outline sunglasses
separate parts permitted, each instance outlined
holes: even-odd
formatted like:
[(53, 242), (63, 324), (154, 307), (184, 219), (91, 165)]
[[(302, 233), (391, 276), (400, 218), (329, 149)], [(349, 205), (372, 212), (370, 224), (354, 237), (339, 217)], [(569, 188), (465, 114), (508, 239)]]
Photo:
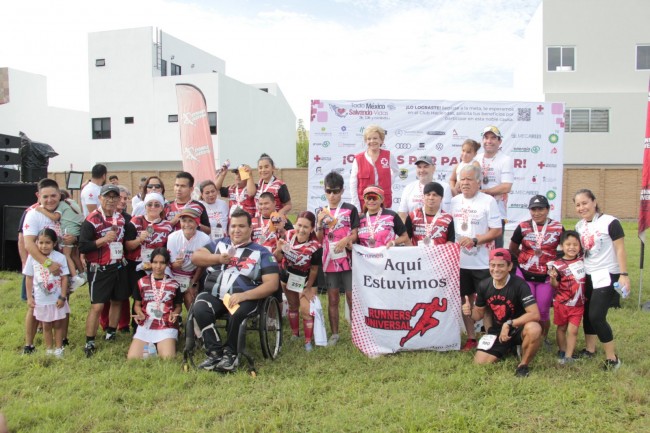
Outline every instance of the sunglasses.
[(337, 194), (341, 193), (341, 189), (325, 189), (325, 193), (328, 194)]
[(380, 200), (380, 196), (372, 194), (368, 194), (370, 195), (366, 195), (364, 198), (365, 201), (378, 201)]
[(108, 201), (115, 201), (119, 200), (120, 196), (114, 195), (103, 195), (104, 199)]
[(162, 187), (162, 185), (160, 184), (149, 184), (145, 187), (148, 189), (161, 189)]
[(151, 203), (151, 202), (146, 204), (146, 207), (158, 208), (162, 207), (160, 203), (155, 202)]

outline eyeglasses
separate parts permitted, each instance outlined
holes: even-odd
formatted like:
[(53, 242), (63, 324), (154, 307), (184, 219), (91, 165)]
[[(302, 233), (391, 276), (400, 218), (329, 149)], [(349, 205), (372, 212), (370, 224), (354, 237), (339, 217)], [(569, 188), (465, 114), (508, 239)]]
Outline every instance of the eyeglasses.
[(146, 207), (159, 208), (163, 206), (160, 203), (156, 202), (151, 202), (145, 205)]
[(341, 189), (325, 189), (325, 193), (328, 194), (337, 194), (341, 193)]
[(114, 195), (103, 195), (104, 199), (108, 201), (116, 201), (120, 199), (120, 196)]
[(149, 184), (145, 187), (148, 189), (161, 189), (162, 187), (162, 185), (160, 184)]
[(378, 201), (380, 200), (380, 196), (372, 194), (368, 194), (370, 195), (366, 195), (364, 198), (365, 201)]

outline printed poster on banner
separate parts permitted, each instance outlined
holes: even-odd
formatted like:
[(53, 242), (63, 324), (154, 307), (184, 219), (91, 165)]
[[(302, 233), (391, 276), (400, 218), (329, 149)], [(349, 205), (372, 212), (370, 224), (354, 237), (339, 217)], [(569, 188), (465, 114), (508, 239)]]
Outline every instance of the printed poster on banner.
[(395, 156), (399, 166), (399, 172), (393, 184), (393, 203), (385, 206), (397, 210), (403, 189), (417, 178), (415, 163), (420, 156), (431, 156), (436, 165), (433, 181), (448, 183), (453, 165), (459, 162), (462, 144), (467, 139), (473, 139), (481, 143), (481, 133), (486, 126), (497, 125), (503, 136), (501, 151), (512, 157), (514, 180), (511, 192), (506, 198), (508, 221), (507, 228), (512, 230), (522, 221), (530, 218), (528, 204), (531, 197), (538, 194), (546, 196), (551, 206), (550, 217), (561, 221), (563, 166), (564, 104), (551, 102), (519, 102), (378, 100), (312, 100), (311, 112), (308, 180), (308, 209), (313, 210), (328, 204), (324, 193), (324, 178), (331, 170), (340, 173), (345, 181), (344, 201), (350, 202), (350, 171), (356, 155), (366, 150), (362, 132), (367, 125), (376, 124), (388, 131), (383, 146)]
[(462, 318), (459, 285), (459, 245), (449, 244), (433, 246), (368, 248), (357, 245), (353, 246), (352, 341), (361, 352), (370, 357), (402, 351), (421, 350), (450, 351), (460, 349), (460, 334), (464, 327)]

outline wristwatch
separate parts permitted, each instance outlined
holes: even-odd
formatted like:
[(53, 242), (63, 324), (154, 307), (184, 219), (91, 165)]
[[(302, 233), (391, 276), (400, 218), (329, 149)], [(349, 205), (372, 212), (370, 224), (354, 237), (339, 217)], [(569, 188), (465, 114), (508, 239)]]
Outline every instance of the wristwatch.
[(514, 329), (515, 329), (515, 327), (513, 323), (513, 320), (509, 320), (504, 323), (507, 324), (511, 330)]
[(478, 243), (478, 239), (475, 237), (476, 238), (472, 238), (473, 246), (476, 247), (477, 247)]
[(43, 262), (42, 266), (46, 268), (50, 268), (48, 267), (52, 264), (52, 260), (49, 258), (48, 258)]

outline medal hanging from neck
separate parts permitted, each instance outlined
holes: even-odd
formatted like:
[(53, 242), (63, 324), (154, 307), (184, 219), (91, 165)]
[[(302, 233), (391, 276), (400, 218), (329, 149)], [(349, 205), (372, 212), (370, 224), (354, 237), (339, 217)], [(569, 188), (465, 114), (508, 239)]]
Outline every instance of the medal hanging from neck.
[(549, 220), (548, 217), (543, 226), (541, 233), (539, 231), (537, 227), (537, 223), (533, 220), (531, 220), (531, 224), (535, 237), (535, 245), (534, 252), (535, 256), (539, 257), (543, 254), (542, 250), (542, 246), (545, 236)]
[(461, 227), (462, 231), (467, 231), (469, 227), (468, 223), (469, 217), (469, 211), (467, 208), (463, 208), (462, 211), (462, 220)]
[(489, 179), (488, 174), (491, 167), (491, 165), (487, 163), (486, 164), (486, 159), (484, 156), (482, 161), (483, 173), (483, 184), (486, 185), (489, 183)]
[(48, 269), (44, 266), (41, 265), (40, 272), (39, 270), (40, 280), (40, 284), (39, 284), (43, 291), (48, 294), (51, 293), (54, 287), (54, 284), (49, 281), (50, 273)]
[(421, 209), (424, 223), (425, 227), (425, 236), (422, 242), (426, 245), (430, 245), (432, 240), (432, 234), (435, 224), (441, 213), (441, 209), (439, 209), (433, 217), (431, 224), (427, 223), (427, 216), (423, 206)]
[(366, 215), (366, 222), (369, 234), (368, 245), (369, 247), (374, 248), (376, 245), (376, 241), (375, 236), (379, 223), (380, 218), (382, 213), (381, 207), (376, 215), (374, 224), (372, 223), (370, 214), (367, 210)]
[(290, 242), (291, 243), (285, 243), (282, 248), (283, 252), (285, 253), (289, 253), (293, 248), (295, 242), (297, 238), (297, 234), (294, 234), (291, 239)]
[(151, 308), (151, 313), (156, 320), (161, 320), (163, 316), (163, 309), (162, 300), (166, 283), (166, 278), (165, 274), (160, 282), (160, 287), (157, 286), (157, 282), (152, 273), (151, 278), (151, 283), (152, 291), (154, 298), (154, 305), (152, 309)]
[(261, 232), (259, 238), (259, 243), (261, 244), (265, 243), (268, 238), (269, 229), (270, 223), (271, 225), (271, 220), (269, 219), (267, 224), (265, 226), (264, 222), (264, 218), (261, 214), (259, 218)]
[(333, 216), (329, 205), (327, 209), (329, 216), (323, 219), (323, 224), (327, 226), (329, 230), (327, 235), (329, 241), (334, 241), (334, 235), (333, 231), (335, 228), (338, 221), (338, 216), (342, 205), (342, 201), (340, 201), (337, 206)]

